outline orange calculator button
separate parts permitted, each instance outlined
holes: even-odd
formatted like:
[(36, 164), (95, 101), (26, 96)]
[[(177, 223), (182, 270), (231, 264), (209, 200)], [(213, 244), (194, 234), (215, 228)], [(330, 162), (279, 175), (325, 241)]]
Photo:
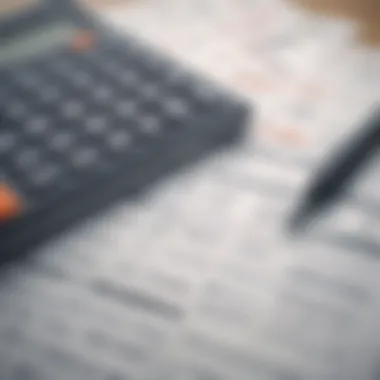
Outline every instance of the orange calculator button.
[(19, 215), (21, 211), (21, 200), (18, 194), (11, 188), (5, 184), (0, 184), (0, 223), (3, 222), (8, 221)]
[(74, 51), (79, 52), (88, 51), (92, 49), (95, 44), (96, 40), (94, 32), (90, 30), (84, 30), (79, 32), (73, 37), (73, 38), (71, 42), (71, 49)]

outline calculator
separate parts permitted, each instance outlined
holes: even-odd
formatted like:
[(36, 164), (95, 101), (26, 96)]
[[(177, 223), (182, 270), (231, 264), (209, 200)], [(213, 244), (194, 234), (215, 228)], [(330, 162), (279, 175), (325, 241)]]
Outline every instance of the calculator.
[(0, 232), (0, 263), (16, 257), (82, 218), (87, 217), (119, 198), (136, 194), (166, 174), (197, 159), (213, 149), (233, 142), (240, 136), (250, 111), (243, 100), (185, 68), (151, 48), (134, 36), (120, 35), (72, 2), (39, 1), (31, 8), (0, 20)]

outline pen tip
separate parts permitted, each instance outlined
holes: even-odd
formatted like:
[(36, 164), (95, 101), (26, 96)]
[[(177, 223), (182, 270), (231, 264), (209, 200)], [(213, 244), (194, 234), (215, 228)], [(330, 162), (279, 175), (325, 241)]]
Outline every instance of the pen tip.
[(302, 208), (298, 210), (289, 218), (287, 225), (287, 229), (290, 234), (294, 236), (304, 233), (310, 224), (311, 219), (311, 215), (308, 211), (310, 210), (303, 208)]
[(287, 224), (287, 230), (291, 235), (296, 236), (303, 232), (304, 228), (304, 225), (301, 218), (295, 218), (293, 216)]

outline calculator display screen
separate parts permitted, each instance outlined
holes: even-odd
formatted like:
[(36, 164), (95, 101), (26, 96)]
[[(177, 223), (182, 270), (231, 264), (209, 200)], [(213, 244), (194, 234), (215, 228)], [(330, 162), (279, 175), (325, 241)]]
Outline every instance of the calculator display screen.
[(64, 23), (56, 23), (39, 27), (24, 34), (5, 41), (0, 41), (0, 67), (9, 65), (16, 62), (29, 59), (37, 56), (57, 47), (63, 46), (67, 44), (76, 32), (76, 28), (73, 24), (62, 22)]

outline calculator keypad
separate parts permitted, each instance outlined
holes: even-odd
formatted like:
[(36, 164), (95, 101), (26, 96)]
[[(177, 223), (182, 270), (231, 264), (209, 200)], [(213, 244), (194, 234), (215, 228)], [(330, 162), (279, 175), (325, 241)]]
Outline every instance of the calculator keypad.
[(185, 131), (184, 127), (196, 116), (200, 119), (215, 108), (217, 98), (193, 78), (162, 59), (156, 57), (137, 44), (132, 43), (120, 48), (117, 42), (95, 43), (94, 36), (86, 32), (73, 42), (71, 50), (57, 53), (0, 73), (0, 80), (7, 85), (0, 95), (0, 110), (5, 117), (0, 121), (0, 156), (6, 164), (2, 169), (4, 177), (10, 178), (29, 203), (29, 207), (40, 207), (54, 193), (54, 199), (64, 196), (69, 184), (83, 185), (91, 178), (95, 179), (104, 174), (104, 169), (117, 169), (127, 160), (142, 159), (155, 141), (159, 145), (176, 138), (176, 133)]

